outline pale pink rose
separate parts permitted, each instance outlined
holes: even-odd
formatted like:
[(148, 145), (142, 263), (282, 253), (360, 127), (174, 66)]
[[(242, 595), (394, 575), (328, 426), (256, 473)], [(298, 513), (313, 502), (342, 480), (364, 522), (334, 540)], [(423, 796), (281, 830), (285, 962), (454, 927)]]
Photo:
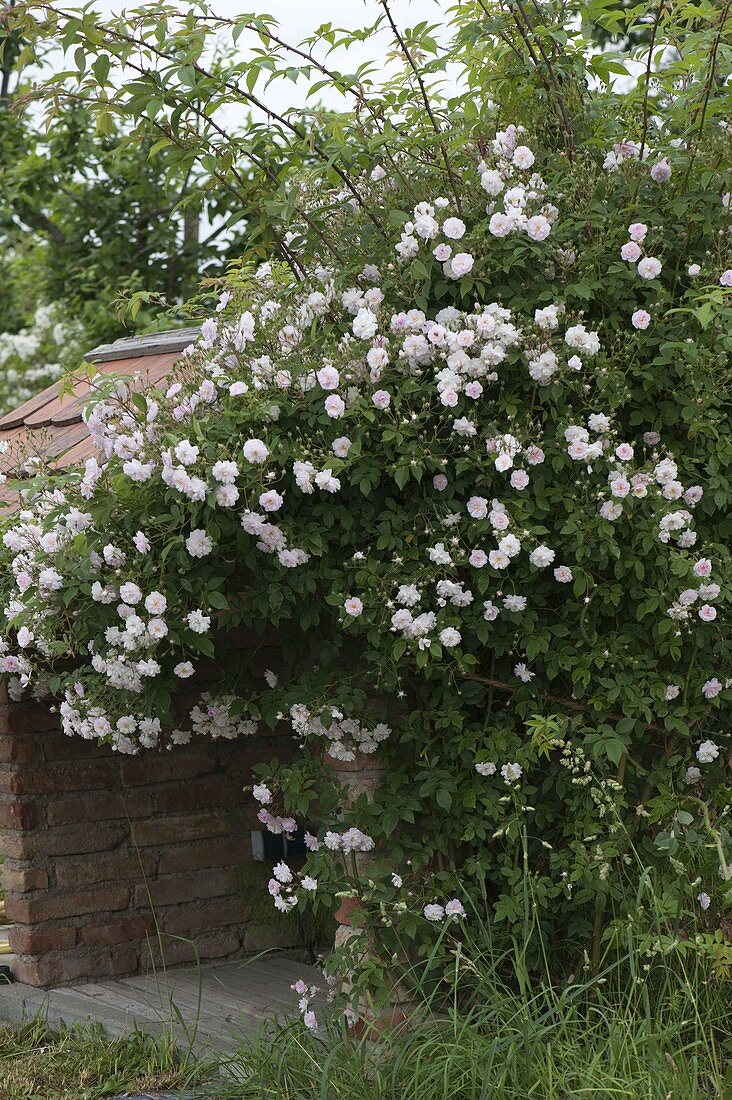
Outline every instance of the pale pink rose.
[(274, 490), (270, 490), (261, 494), (259, 498), (259, 504), (266, 512), (273, 512), (278, 510), (282, 507), (284, 500), (281, 494)]
[(575, 460), (580, 460), (586, 457), (589, 449), (588, 444), (582, 440), (576, 440), (571, 443), (568, 449), (568, 453), (571, 458)]
[(483, 388), (479, 382), (474, 381), (466, 384), (464, 388), (465, 395), (473, 399), (477, 399), (483, 393)]
[(551, 224), (545, 216), (541, 215), (537, 215), (528, 219), (526, 226), (527, 235), (533, 240), (539, 242), (544, 240), (551, 233)]
[(474, 259), (469, 253), (458, 253), (451, 258), (451, 269), (455, 277), (461, 277), (469, 273), (472, 269), (474, 265)]
[(345, 411), (345, 404), (342, 398), (338, 395), (334, 394), (330, 394), (326, 399), (324, 403), (325, 410), (329, 417), (336, 419), (342, 417)]
[(440, 398), (442, 404), (447, 407), (453, 407), (457, 405), (458, 401), (458, 395), (453, 389), (447, 389), (442, 391)]
[(526, 452), (526, 457), (529, 465), (538, 465), (544, 462), (545, 458), (545, 454), (541, 448), (537, 446), (530, 446)]
[(732, 287), (732, 269), (727, 269), (721, 274), (719, 281), (720, 285), (724, 287)]
[(336, 390), (339, 384), (339, 372), (333, 367), (329, 365), (320, 369), (316, 375), (318, 381), (323, 390)]
[(693, 572), (696, 577), (709, 577), (712, 572), (712, 564), (710, 559), (702, 558), (695, 563), (693, 567)]
[(488, 563), (488, 558), (485, 552), (479, 549), (475, 549), (470, 553), (468, 561), (470, 565), (476, 568), (482, 568)]
[(708, 604), (704, 604), (699, 608), (698, 613), (700, 619), (705, 622), (710, 622), (717, 618), (717, 612), (716, 608)]
[(643, 223), (632, 223), (628, 228), (628, 232), (632, 241), (641, 242), (645, 239), (649, 228)]
[(638, 244), (632, 241), (631, 241), (624, 244), (621, 249), (621, 258), (626, 261), (634, 263), (639, 259), (642, 253)]
[(451, 217), (445, 220), (442, 229), (443, 234), (447, 237), (454, 240), (460, 239), (464, 235), (466, 227), (464, 222), (460, 219), (456, 217)]
[(442, 492), (447, 487), (448, 483), (447, 477), (443, 474), (436, 474), (433, 479), (433, 486), (437, 491)]
[(389, 407), (391, 399), (390, 394), (384, 390), (376, 390), (372, 396), (372, 403), (378, 408), (384, 410)]
[(634, 456), (634, 451), (632, 446), (626, 443), (622, 443), (615, 449), (615, 454), (618, 459), (622, 461), (630, 461)]
[(643, 330), (647, 329), (651, 321), (651, 315), (646, 311), (642, 309), (636, 311), (632, 314), (631, 321), (633, 327), (639, 330)]
[(660, 273), (662, 269), (662, 263), (656, 258), (657, 257), (646, 257), (639, 262), (637, 267), (638, 273), (641, 277), (647, 280), (655, 279)]
[(668, 159), (664, 158), (652, 166), (650, 172), (651, 178), (656, 182), (667, 182), (671, 175), (671, 168)]
[(530, 479), (528, 474), (524, 470), (518, 469), (512, 472), (510, 479), (510, 483), (513, 488), (520, 491), (524, 489), (528, 486)]

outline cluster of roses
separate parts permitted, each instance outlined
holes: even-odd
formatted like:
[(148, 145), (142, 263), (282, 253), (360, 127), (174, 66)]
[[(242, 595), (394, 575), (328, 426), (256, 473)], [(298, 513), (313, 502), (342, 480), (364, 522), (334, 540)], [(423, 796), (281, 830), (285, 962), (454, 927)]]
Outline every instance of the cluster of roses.
[(273, 869), (272, 876), (268, 884), (268, 891), (273, 900), (275, 908), (281, 912), (286, 913), (292, 910), (298, 903), (297, 889), (300, 889), (309, 893), (315, 893), (318, 888), (318, 880), (309, 875), (294, 872), (284, 861), (280, 861)]
[(530, 148), (519, 143), (526, 128), (511, 124), (503, 131), (498, 131), (490, 145), (490, 164), (484, 159), (479, 165), (481, 185), (492, 201), (501, 196), (503, 211), (496, 210), (496, 202), (490, 201), (486, 208), (489, 232), (495, 237), (502, 238), (517, 232), (525, 233), (531, 240), (540, 242), (548, 237), (559, 213), (556, 207), (545, 201), (545, 182), (539, 173), (533, 172), (527, 177), (535, 162), (535, 156)]
[[(538, 172), (529, 173), (535, 162), (535, 155), (527, 146), (517, 144), (524, 128), (511, 125), (504, 131), (499, 131), (491, 144), (491, 166), (484, 159), (478, 166), (481, 185), (491, 198), (486, 208), (489, 232), (498, 239), (516, 232), (525, 233), (532, 241), (541, 242), (547, 238), (558, 215), (558, 208), (545, 201), (545, 182)], [(432, 202), (421, 202), (415, 206), (412, 219), (406, 222), (395, 250), (402, 261), (412, 260), (419, 255), (423, 245), (429, 247), (435, 260), (442, 265), (442, 272), (448, 279), (457, 280), (469, 274), (474, 268), (475, 258), (469, 251), (455, 251), (455, 242), (462, 240), (466, 232), (465, 222), (459, 217), (448, 215), (440, 222), (439, 217), (450, 207), (450, 199), (438, 197)], [(500, 196), (504, 210), (497, 210), (495, 201)]]
[[(662, 268), (661, 262), (654, 256), (643, 255), (642, 245), (648, 233), (648, 227), (642, 223), (632, 223), (628, 228), (629, 241), (621, 247), (621, 258), (627, 262), (637, 264), (637, 272), (644, 280), (653, 280), (660, 275)], [(637, 315), (633, 325), (638, 328), (645, 328), (644, 318)]]
[[(413, 609), (424, 599), (425, 589), (414, 583), (398, 583), (396, 597), (385, 602), (389, 610), (395, 606), (390, 618), (391, 629), (407, 639), (415, 641), (418, 650), (429, 650), (435, 633), (441, 645), (449, 649), (459, 645), (462, 640), (461, 633), (454, 624), (440, 626), (438, 616), (443, 609), (468, 608), (474, 603), (474, 593), (462, 582), (443, 576), (433, 581), (437, 612), (426, 610), (416, 614)], [(482, 569), (487, 566), (498, 572), (504, 572), (525, 546), (523, 532), (512, 520), (506, 508), (500, 501), (474, 496), (465, 504), (468, 515), (475, 522), (487, 520), (498, 545), (489, 551), (474, 546), (469, 550), (460, 546), (457, 538), (449, 548), (442, 541), (428, 548), (426, 553), (430, 563), (440, 569), (455, 567), (464, 558), (473, 569)], [(542, 544), (535, 544), (528, 554), (530, 564), (536, 569), (544, 569), (553, 563), (556, 552)], [(519, 613), (526, 609), (527, 597), (515, 593), (499, 594), (506, 612)], [(491, 623), (498, 618), (501, 609), (490, 599), (483, 602), (483, 619)], [(574, 578), (569, 566), (562, 565), (555, 568), (554, 576), (557, 583), (568, 583)], [(462, 518), (460, 514), (451, 514), (442, 521), (449, 526), (456, 526)], [(348, 605), (354, 601), (353, 597), (343, 606), (346, 613), (353, 614)], [(521, 679), (525, 676), (524, 666), (518, 666)]]
[[(371, 754), (375, 752), (380, 744), (390, 736), (391, 728), (381, 721), (370, 728), (354, 718), (347, 718), (338, 708), (326, 708), (315, 715), (303, 704), (295, 704), (290, 708), (289, 715), (293, 730), (303, 742), (309, 737), (320, 737), (326, 740), (328, 755), (337, 760), (347, 762), (355, 759), (356, 753)], [(327, 712), (328, 721), (324, 721)]]

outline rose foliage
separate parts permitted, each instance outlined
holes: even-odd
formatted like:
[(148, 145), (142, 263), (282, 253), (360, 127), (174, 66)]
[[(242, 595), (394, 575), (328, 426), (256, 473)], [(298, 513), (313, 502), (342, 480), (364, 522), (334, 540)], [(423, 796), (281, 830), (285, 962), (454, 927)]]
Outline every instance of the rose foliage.
[[(16, 686), (43, 684), (59, 695), (64, 730), (131, 753), (184, 743), (192, 737), (238, 737), (285, 722), (299, 745), (293, 763), (261, 766), (254, 789), (262, 823), (276, 833), (307, 825), (310, 854), (303, 868), (278, 865), (269, 888), (277, 908), (336, 905), (336, 893), (356, 890), (389, 952), (430, 950), (437, 924), (454, 936), (476, 908), (500, 931), (538, 914), (567, 958), (643, 918), (636, 893), (641, 870), (651, 869), (658, 912), (671, 941), (692, 910), (705, 922), (707, 947), (721, 951), (720, 916), (729, 899), (728, 730), (722, 706), (732, 697), (725, 631), (730, 443), (725, 431), (730, 335), (730, 129), (711, 112), (693, 134), (656, 104), (649, 119), (598, 89), (574, 101), (572, 146), (527, 103), (511, 122), (496, 105), (454, 118), (448, 153), (430, 129), (392, 155), (365, 152), (344, 185), (325, 174), (303, 180), (287, 246), (299, 261), (236, 271), (198, 337), (159, 390), (135, 380), (101, 381), (86, 418), (99, 450), (82, 471), (38, 476), (24, 488), (24, 508), (3, 534), (6, 640), (1, 664)], [(343, 803), (328, 760), (349, 761), (372, 753), (384, 772), (380, 788)], [(229, 640), (239, 627), (253, 632), (281, 654), (265, 678)], [(183, 722), (172, 717), (172, 700), (199, 677), (217, 682)], [(307, 227), (328, 224), (337, 263)]]

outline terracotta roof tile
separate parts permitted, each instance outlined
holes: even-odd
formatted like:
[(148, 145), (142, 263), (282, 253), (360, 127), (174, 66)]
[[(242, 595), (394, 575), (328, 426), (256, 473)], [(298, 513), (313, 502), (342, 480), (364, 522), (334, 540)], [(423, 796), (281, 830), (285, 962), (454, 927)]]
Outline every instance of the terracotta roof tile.
[[(73, 392), (59, 393), (69, 385), (65, 378), (35, 395), (16, 409), (0, 418), (0, 441), (10, 444), (9, 452), (0, 460), (0, 469), (13, 476), (19, 452), (41, 456), (58, 469), (70, 469), (98, 452), (82, 418), (82, 413), (92, 388), (89, 373), (84, 373), (73, 380)], [(183, 339), (173, 334), (157, 334), (153, 337), (121, 341), (98, 350), (100, 361), (95, 369), (100, 373), (127, 376), (138, 374), (149, 384), (156, 384), (171, 374), (173, 365), (179, 360)], [(0, 514), (19, 507), (18, 490), (0, 483)], [(190, 342), (190, 333), (186, 332), (185, 343)], [(129, 355), (123, 354), (129, 344)], [(88, 358), (95, 359), (95, 352)]]

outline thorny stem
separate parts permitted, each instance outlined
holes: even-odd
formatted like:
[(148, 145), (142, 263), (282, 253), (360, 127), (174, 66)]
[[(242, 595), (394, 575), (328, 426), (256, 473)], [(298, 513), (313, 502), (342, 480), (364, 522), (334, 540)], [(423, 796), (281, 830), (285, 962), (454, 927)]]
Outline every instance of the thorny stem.
[(395, 38), (416, 79), (426, 111), (438, 140), (438, 144), (449, 179), (451, 187), (458, 211), (461, 209), (459, 188), (446, 151), (442, 136), (442, 131), (435, 117), (422, 75), (405, 41), (394, 20), (389, 7), (388, 0), (380, 0)]
[[(323, 75), (329, 78), (336, 87), (354, 97), (358, 105), (366, 109), (379, 130), (383, 133), (382, 119), (367, 96), (361, 81), (356, 86), (345, 81), (341, 75), (330, 69), (316, 58), (312, 53), (295, 46), (276, 35), (266, 26), (259, 27), (252, 23), (247, 23), (247, 29), (264, 36), (271, 42), (305, 61)], [(383, 150), (395, 172), (406, 186), (410, 184), (401, 172), (388, 146), (384, 145)], [(217, 17), (217, 22), (232, 26), (236, 25), (236, 20)], [(399, 132), (400, 128), (394, 125), (395, 130)]]
[(650, 39), (645, 77), (642, 133), (639, 159), (642, 163), (647, 138), (649, 121), (649, 96), (654, 46), (660, 22), (665, 6), (665, 0), (660, 0), (657, 8)]
[[(592, 713), (591, 708), (576, 700), (543, 693), (542, 698), (561, 705), (567, 709), (580, 713)], [(512, 694), (518, 690), (518, 686), (503, 681), (475, 675), (471, 675), (469, 679)], [(665, 728), (653, 723), (646, 723), (643, 728), (662, 733), (668, 732)], [(624, 716), (613, 712), (606, 712), (603, 717), (615, 721), (621, 720)]]
[[(563, 122), (567, 139), (567, 151), (568, 159), (572, 164), (574, 151), (574, 140), (569, 112), (558, 80), (551, 61), (539, 36), (535, 36), (536, 45), (540, 53), (554, 90), (555, 97)], [(528, 47), (529, 41), (529, 32), (533, 31), (532, 25), (521, 0), (514, 1), (526, 25), (525, 34), (521, 29), (520, 23), (513, 11), (511, 14)]]

